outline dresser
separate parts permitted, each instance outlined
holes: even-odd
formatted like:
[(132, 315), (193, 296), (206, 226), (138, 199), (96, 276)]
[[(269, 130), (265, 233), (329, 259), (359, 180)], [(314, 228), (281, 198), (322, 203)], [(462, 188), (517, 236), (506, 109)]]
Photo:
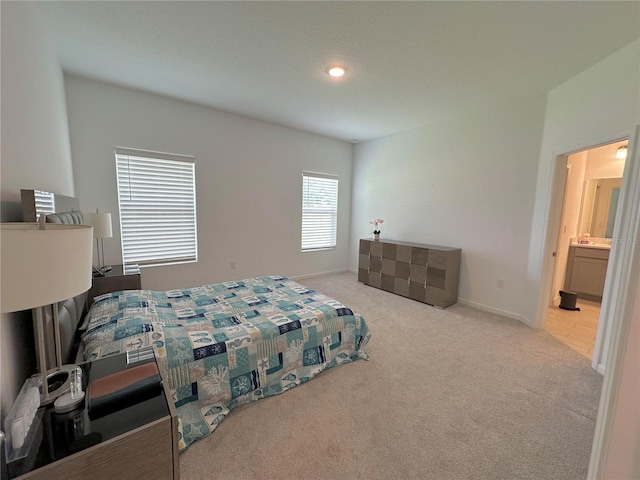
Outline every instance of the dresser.
[(360, 239), (359, 250), (358, 281), (371, 286), (441, 308), (445, 308), (457, 302), (460, 269), (461, 249), (391, 240), (378, 241), (366, 239)]

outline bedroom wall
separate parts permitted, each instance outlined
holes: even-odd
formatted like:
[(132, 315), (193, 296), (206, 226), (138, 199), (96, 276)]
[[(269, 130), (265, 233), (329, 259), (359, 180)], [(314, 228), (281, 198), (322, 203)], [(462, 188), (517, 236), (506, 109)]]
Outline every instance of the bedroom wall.
[[(106, 264), (122, 264), (120, 246), (114, 146), (191, 155), (196, 157), (196, 177), (199, 259), (197, 263), (145, 268), (142, 273), (142, 288), (163, 290), (269, 274), (299, 276), (346, 269), (348, 265), (348, 246), (351, 187), (352, 145), (348, 143), (279, 126), (168, 98), (74, 76), (65, 76), (76, 192), (85, 210), (112, 212), (114, 238), (104, 240)], [(338, 244), (336, 249), (303, 254), (300, 250), (301, 205), (301, 175), (303, 170), (339, 175)], [(231, 270), (231, 261), (236, 261), (236, 269)]]
[[(27, 2), (1, 2), (1, 138), (1, 221), (21, 221), (20, 189), (37, 187), (68, 195), (74, 195), (73, 179), (62, 72), (41, 31), (40, 20), (34, 7)], [(0, 320), (0, 392), (1, 402), (0, 417), (4, 419), (25, 379), (36, 371), (33, 347), (33, 333), (28, 311), (17, 314), (4, 314)]]
[[(459, 301), (528, 321), (525, 305), (530, 294), (530, 283), (525, 273), (535, 190), (535, 182), (544, 116), (545, 96), (539, 96), (507, 101), (487, 111), (465, 113), (456, 118), (391, 136), (358, 144), (354, 151), (354, 179), (350, 268), (357, 269), (358, 238), (369, 237), (372, 227), (368, 222), (377, 217), (383, 219), (381, 239), (385, 238), (462, 248), (462, 256)], [(505, 279), (505, 289), (496, 288), (498, 279)]]
[(3, 202), (20, 200), (20, 188), (39, 188), (66, 195), (73, 195), (73, 176), (62, 72), (56, 59), (41, 31), (37, 11), (33, 6), (12, 2), (2, 2), (2, 88), (2, 155), (1, 198)]

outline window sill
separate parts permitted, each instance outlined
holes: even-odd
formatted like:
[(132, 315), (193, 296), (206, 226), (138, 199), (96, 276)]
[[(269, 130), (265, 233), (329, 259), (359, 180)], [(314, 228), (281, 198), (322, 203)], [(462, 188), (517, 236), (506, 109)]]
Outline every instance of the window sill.
[(335, 245), (334, 247), (325, 247), (310, 249), (304, 249), (300, 251), (303, 253), (307, 253), (318, 252), (322, 251), (335, 250), (336, 249)]

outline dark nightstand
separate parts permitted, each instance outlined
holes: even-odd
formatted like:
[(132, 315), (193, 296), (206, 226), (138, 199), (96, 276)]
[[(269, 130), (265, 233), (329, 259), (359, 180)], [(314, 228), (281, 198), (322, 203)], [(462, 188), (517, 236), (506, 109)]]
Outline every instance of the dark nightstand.
[(113, 265), (110, 271), (106, 272), (104, 276), (99, 276), (93, 277), (92, 286), (88, 293), (88, 304), (91, 305), (94, 297), (107, 293), (123, 290), (141, 290), (141, 278), (140, 271), (137, 265), (127, 265), (125, 270), (122, 265)]
[[(166, 393), (163, 388), (151, 397), (98, 418), (89, 418), (87, 399), (74, 411), (61, 414), (54, 412), (52, 406), (47, 407), (38, 428), (32, 448), (28, 456), (7, 465), (10, 479), (74, 480), (89, 479), (112, 480), (116, 478), (131, 479), (178, 480), (179, 474), (177, 436), (177, 417), (167, 401)], [(84, 390), (91, 381), (146, 363), (156, 362), (152, 354), (145, 359), (138, 362), (124, 354), (82, 364)]]

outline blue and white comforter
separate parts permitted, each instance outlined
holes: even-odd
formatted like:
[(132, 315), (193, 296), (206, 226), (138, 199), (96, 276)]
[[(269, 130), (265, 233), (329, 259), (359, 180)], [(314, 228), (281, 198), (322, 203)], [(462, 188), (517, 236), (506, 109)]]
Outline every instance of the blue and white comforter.
[(283, 277), (271, 276), (164, 292), (138, 290), (117, 292), (96, 297), (89, 314), (87, 330), (82, 339), (86, 360), (92, 360), (150, 346), (154, 347), (163, 381), (168, 384), (179, 418), (179, 446), (182, 451), (195, 441), (210, 434), (231, 409), (241, 404), (278, 394), (305, 382), (325, 369), (367, 357), (364, 348), (371, 336), (363, 317), (336, 301)]

